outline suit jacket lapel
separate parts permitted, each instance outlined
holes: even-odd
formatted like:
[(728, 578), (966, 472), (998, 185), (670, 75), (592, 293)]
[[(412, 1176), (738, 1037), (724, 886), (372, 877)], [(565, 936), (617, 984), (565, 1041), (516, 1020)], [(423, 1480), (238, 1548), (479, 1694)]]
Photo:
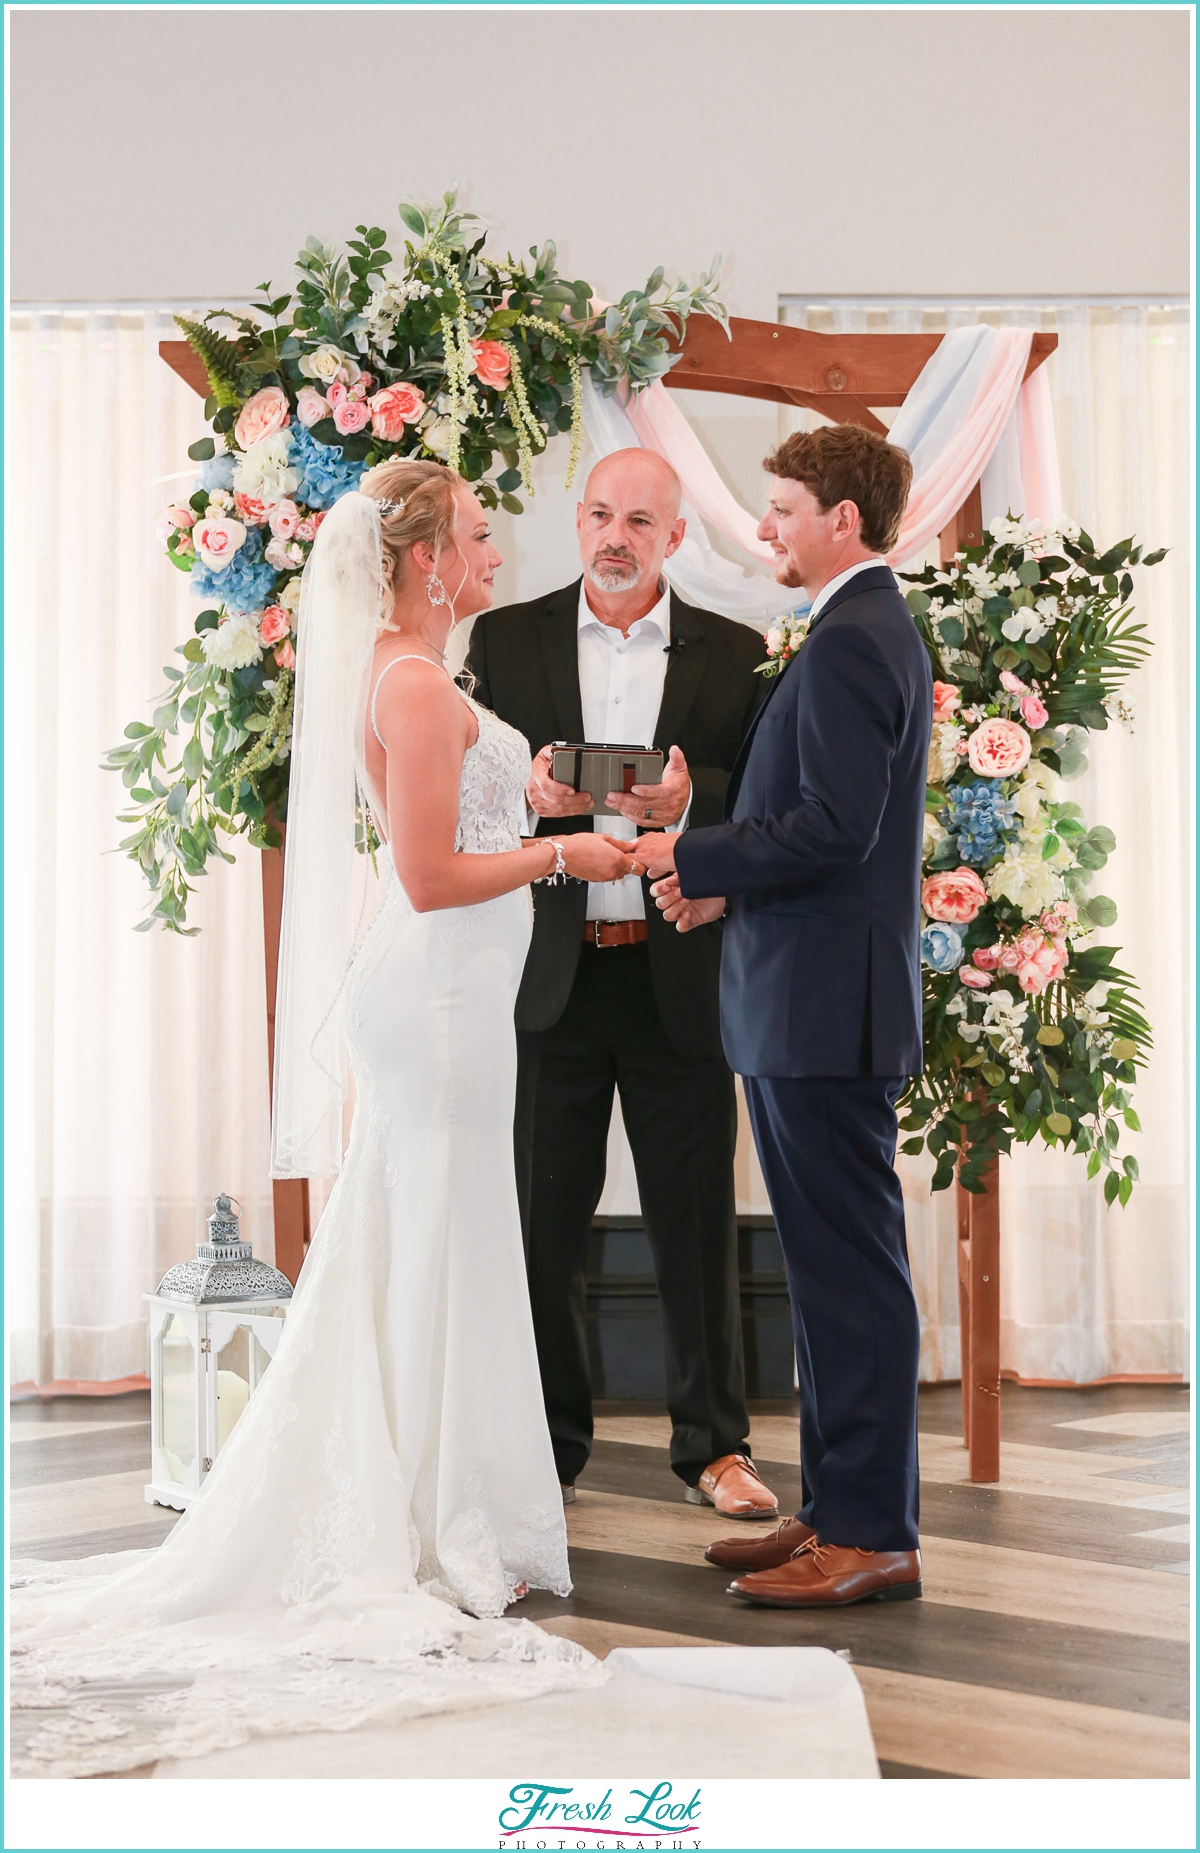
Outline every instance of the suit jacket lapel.
[(731, 773), (725, 801), (726, 817), (731, 814), (752, 745), (761, 719), (796, 660), (794, 656), (776, 676), (769, 681), (766, 693), (751, 721), (741, 745)]
[(559, 725), (558, 737), (566, 741), (583, 742), (584, 733), (578, 662), (578, 634), (579, 580), (575, 584), (549, 597), (538, 616), (537, 625), (548, 682)]
[(670, 601), (670, 633), (671, 647), (654, 735), (655, 742), (666, 752), (678, 741), (680, 730), (697, 692), (709, 659), (710, 645), (700, 614), (684, 603), (672, 591)]

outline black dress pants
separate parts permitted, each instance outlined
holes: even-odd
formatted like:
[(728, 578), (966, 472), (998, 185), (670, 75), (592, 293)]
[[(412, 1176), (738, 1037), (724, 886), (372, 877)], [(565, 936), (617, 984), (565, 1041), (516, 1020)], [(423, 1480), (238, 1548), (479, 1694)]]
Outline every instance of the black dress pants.
[(614, 1088), (619, 1095), (653, 1257), (662, 1313), (668, 1406), (673, 1425), (670, 1460), (677, 1476), (693, 1485), (709, 1462), (729, 1452), (749, 1453), (737, 1268), (734, 1176), (736, 1109), (734, 1077), (723, 1060), (681, 1057), (666, 1037), (655, 999), (645, 943), (629, 947), (583, 948), (574, 987), (560, 1021), (546, 1032), (520, 1032), (516, 1132), (517, 1169), (535, 1332), (547, 1414), (560, 1480), (572, 1484), (588, 1460), (593, 1438), (592, 1398), (585, 1323), (585, 1263), (590, 1226), (603, 1189)]
[(894, 1104), (905, 1083), (896, 1079), (746, 1078), (744, 1084), (755, 1139), (784, 1255), (792, 1309), (799, 1383), (803, 1504), (798, 1515), (829, 1544), (883, 1551), (910, 1551), (918, 1546), (917, 1386), (920, 1334), (908, 1263), (902, 1193), (894, 1168), (897, 1132)]

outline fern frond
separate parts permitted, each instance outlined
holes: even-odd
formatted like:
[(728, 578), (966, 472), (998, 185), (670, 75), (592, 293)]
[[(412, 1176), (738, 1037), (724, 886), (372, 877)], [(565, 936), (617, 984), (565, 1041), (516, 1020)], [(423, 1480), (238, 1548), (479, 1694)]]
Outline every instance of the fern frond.
[(236, 383), (236, 372), (241, 360), (234, 344), (206, 325), (175, 316), (175, 323), (183, 332), (189, 345), (204, 364), (212, 393), (222, 408), (238, 406), (241, 402)]

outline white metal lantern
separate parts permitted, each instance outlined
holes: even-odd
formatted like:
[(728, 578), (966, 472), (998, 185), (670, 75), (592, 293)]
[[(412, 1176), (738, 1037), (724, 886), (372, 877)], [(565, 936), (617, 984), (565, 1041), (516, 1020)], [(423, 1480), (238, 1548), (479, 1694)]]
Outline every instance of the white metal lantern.
[(150, 1363), (152, 1431), (152, 1479), (145, 1489), (146, 1502), (183, 1510), (192, 1502), (277, 1348), (293, 1286), (281, 1272), (254, 1258), (251, 1244), (240, 1239), (239, 1221), (228, 1196), (221, 1194), (208, 1221), (208, 1240), (197, 1245), (196, 1259), (171, 1267), (154, 1294), (144, 1295), (150, 1306)]

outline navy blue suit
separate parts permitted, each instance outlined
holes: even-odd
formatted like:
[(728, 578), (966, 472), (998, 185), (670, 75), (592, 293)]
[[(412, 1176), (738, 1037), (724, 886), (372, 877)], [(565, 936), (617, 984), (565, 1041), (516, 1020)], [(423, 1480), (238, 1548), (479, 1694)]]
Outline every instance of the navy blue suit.
[(827, 1542), (879, 1550), (909, 1550), (917, 1545), (916, 1392), (919, 1328), (908, 1268), (902, 1195), (894, 1170), (897, 1099), (905, 1078), (922, 1067), (919, 925), (920, 855), (933, 692), (928, 658), (890, 570), (880, 561), (843, 584), (819, 613), (795, 660), (780, 674), (749, 732), (730, 780), (724, 825), (686, 831), (675, 850), (683, 895), (729, 897), (721, 970), (721, 1031), (729, 1064), (740, 1072), (788, 1271), (800, 1381), (803, 1517)]

